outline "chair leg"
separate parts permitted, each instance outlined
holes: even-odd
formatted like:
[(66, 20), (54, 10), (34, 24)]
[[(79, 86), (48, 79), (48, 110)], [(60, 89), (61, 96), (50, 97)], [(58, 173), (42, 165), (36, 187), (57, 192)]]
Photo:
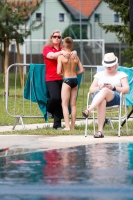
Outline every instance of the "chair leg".
[(88, 125), (88, 118), (86, 118), (85, 125), (85, 137), (87, 137), (87, 133)]
[(126, 119), (126, 132), (128, 136), (128, 121), (127, 110), (127, 106), (125, 106), (125, 111), (126, 117), (125, 121)]
[(119, 115), (118, 120), (119, 118), (118, 127), (118, 137), (120, 137), (120, 133), (121, 129), (120, 131), (121, 125), (121, 104), (119, 110)]
[(93, 111), (93, 126), (94, 136), (96, 132), (95, 127), (95, 115)]
[(110, 125), (114, 131), (114, 127), (112, 122), (110, 118), (108, 120)]
[(120, 123), (120, 119), (119, 118), (118, 130), (118, 137), (120, 137), (120, 127), (121, 127)]

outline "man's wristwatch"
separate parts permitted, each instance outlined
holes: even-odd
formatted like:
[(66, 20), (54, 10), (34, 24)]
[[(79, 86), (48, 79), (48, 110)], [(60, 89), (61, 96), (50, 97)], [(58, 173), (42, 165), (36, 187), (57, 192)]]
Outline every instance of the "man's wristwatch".
[(113, 91), (116, 91), (116, 87), (114, 85)]

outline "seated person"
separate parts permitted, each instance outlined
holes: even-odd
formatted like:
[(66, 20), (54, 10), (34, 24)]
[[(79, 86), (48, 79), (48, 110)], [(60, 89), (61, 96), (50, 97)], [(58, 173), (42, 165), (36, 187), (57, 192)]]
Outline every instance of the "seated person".
[(98, 132), (93, 136), (96, 138), (100, 138), (104, 137), (103, 132), (102, 134), (103, 128), (103, 123), (104, 125), (106, 107), (117, 105), (120, 105), (120, 97), (119, 93), (121, 92), (124, 93), (128, 93), (129, 91), (129, 86), (127, 76), (128, 76), (126, 73), (117, 71), (118, 63), (118, 58), (113, 54), (115, 53), (108, 53), (104, 55), (104, 58), (102, 62), (102, 65), (105, 66), (105, 70), (97, 73), (94, 75), (94, 79), (89, 89), (90, 93), (94, 93), (94, 97), (91, 104), (87, 110), (85, 110), (82, 112), (83, 116), (87, 118), (92, 110), (95, 108), (97, 108), (98, 128)]

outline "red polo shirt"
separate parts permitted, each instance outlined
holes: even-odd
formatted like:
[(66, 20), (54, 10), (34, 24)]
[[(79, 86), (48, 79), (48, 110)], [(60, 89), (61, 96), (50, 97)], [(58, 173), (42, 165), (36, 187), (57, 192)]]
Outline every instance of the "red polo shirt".
[(45, 46), (43, 49), (43, 52), (44, 62), (46, 66), (46, 72), (45, 79), (46, 83), (47, 81), (62, 80), (62, 78), (58, 75), (57, 74), (57, 59), (50, 59), (46, 57), (49, 52), (53, 52), (55, 53), (61, 51), (61, 49), (58, 49), (58, 50), (53, 47), (49, 46)]

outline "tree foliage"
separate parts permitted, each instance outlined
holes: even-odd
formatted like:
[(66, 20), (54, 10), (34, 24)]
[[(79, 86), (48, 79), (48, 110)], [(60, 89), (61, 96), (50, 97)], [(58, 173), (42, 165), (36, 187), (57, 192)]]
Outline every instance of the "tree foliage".
[(38, 8), (40, 2), (36, 1), (36, 5), (32, 3), (34, 2), (32, 1), (28, 1), (28, 2), (24, 0), (22, 1), (18, 0), (10, 1), (3, 0), (1, 1), (0, 2), (0, 42), (4, 43), (5, 37), (5, 36), (8, 37), (9, 40), (16, 39), (17, 42), (21, 44), (23, 44), (25, 38), (29, 35), (30, 35), (31, 30), (35, 29), (40, 27), (40, 23), (39, 26), (35, 26), (35, 21), (32, 22), (30, 26), (32, 27), (26, 27), (26, 23), (33, 11)]
[(131, 61), (129, 65), (129, 63), (125, 63), (127, 67), (128, 66), (133, 66), (133, 52), (132, 48), (133, 44), (133, 32), (130, 31), (130, 7), (129, 0), (103, 0), (104, 2), (108, 4), (109, 8), (114, 11), (120, 16), (122, 24), (106, 25), (102, 23), (99, 23), (99, 26), (103, 28), (105, 31), (105, 33), (111, 32), (116, 34), (117, 37), (120, 42), (125, 43), (129, 45), (129, 48), (124, 51), (122, 51), (122, 54), (128, 56)]
[(107, 25), (102, 24), (104, 23), (99, 23), (100, 26), (104, 29), (106, 33), (111, 32), (116, 33), (116, 35), (119, 41), (123, 42), (121, 43), (126, 43), (130, 45), (128, 46), (132, 46), (133, 44), (133, 34), (130, 30), (130, 22), (129, 13), (130, 11), (129, 0), (102, 0), (107, 3), (108, 3), (110, 9), (114, 10), (120, 16), (122, 24), (120, 25), (121, 24)]
[[(80, 26), (78, 25), (71, 25), (67, 27), (62, 34), (63, 39), (64, 38), (68, 36), (72, 37), (74, 39), (80, 39)], [(86, 27), (82, 26), (82, 31), (81, 29), (82, 33), (82, 39), (88, 39), (87, 36), (87, 31)]]
[[(18, 51), (19, 51), (19, 44), (23, 44), (24, 40), (27, 36), (31, 34), (31, 31), (40, 27), (41, 25), (40, 23), (39, 26), (35, 26), (35, 21), (33, 21), (30, 23), (30, 27), (25, 25), (27, 25), (27, 19), (31, 16), (35, 9), (37, 9), (39, 5), (39, 1), (37, 0), (33, 0), (28, 1), (24, 0), (0, 0), (0, 41), (1, 45), (0, 54), (3, 56), (4, 60), (4, 74), (6, 74), (9, 62), (9, 45), (11, 40), (14, 39), (16, 40), (17, 48)], [(6, 81), (4, 77), (5, 88), (6, 90)], [(20, 73), (22, 76), (22, 69), (20, 69)], [(17, 57), (20, 58), (20, 55)], [(22, 81), (22, 77), (21, 75), (21, 79)], [(19, 52), (16, 52), (18, 53), (19, 54)]]

